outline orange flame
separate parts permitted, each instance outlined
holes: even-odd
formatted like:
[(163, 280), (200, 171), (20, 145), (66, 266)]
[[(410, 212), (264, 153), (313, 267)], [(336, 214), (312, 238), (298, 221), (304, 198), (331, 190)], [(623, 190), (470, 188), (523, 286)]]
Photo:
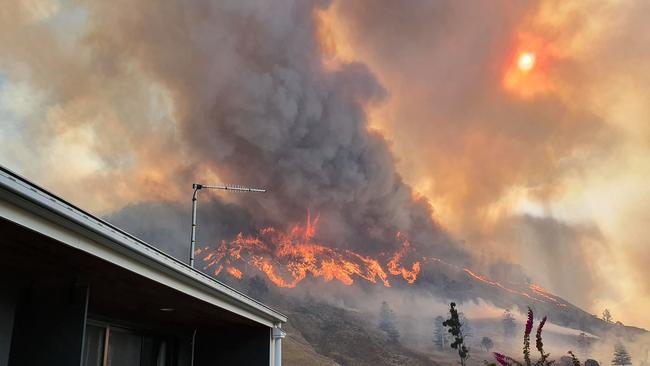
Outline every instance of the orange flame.
[(375, 259), (347, 250), (328, 247), (316, 242), (314, 238), (318, 221), (318, 216), (313, 221), (308, 213), (307, 221), (304, 226), (296, 225), (285, 232), (269, 227), (260, 230), (257, 236), (239, 234), (230, 242), (222, 241), (218, 247), (205, 256), (206, 269), (214, 268), (214, 274), (218, 275), (222, 269), (223, 263), (231, 267), (240, 262), (248, 263), (264, 273), (277, 287), (290, 288), (295, 287), (309, 275), (329, 282), (335, 279), (347, 285), (354, 283), (354, 277), (358, 277), (373, 283), (379, 281), (386, 286), (390, 286), (387, 274), (380, 263)]
[(401, 261), (410, 249), (410, 242), (406, 239), (402, 233), (398, 232), (397, 235), (397, 239), (402, 241), (402, 245), (400, 249), (393, 255), (391, 259), (388, 263), (388, 268), (389, 272), (393, 275), (401, 275), (409, 284), (413, 284), (416, 280), (421, 268), (420, 266), (420, 262), (417, 261), (413, 263), (411, 271), (408, 269), (401, 266)]
[(241, 279), (243, 275), (241, 271), (237, 268), (233, 267), (228, 267), (227, 270), (227, 272), (237, 279)]
[[(415, 284), (422, 267), (422, 262), (443, 265), (458, 273), (464, 273), (467, 277), (484, 285), (497, 288), (533, 301), (549, 303), (566, 308), (566, 303), (535, 284), (506, 286), (474, 272), (470, 269), (457, 266), (433, 257), (424, 257), (409, 263), (410, 267), (404, 264), (406, 257), (414, 257), (415, 251), (407, 237), (401, 232), (397, 232), (396, 239), (401, 246), (390, 256), (381, 256), (378, 260), (349, 250), (329, 247), (320, 243), (315, 239), (319, 217), (312, 219), (308, 212), (306, 223), (302, 225), (296, 225), (285, 231), (270, 227), (263, 228), (255, 235), (246, 235), (240, 232), (232, 241), (223, 241), (214, 249), (197, 250), (197, 254), (204, 254), (205, 270), (211, 270), (216, 277), (225, 269), (228, 274), (237, 279), (243, 279), (243, 268), (254, 268), (264, 273), (271, 282), (280, 288), (294, 288), (309, 276), (322, 279), (326, 282), (336, 280), (346, 285), (352, 285), (357, 277), (373, 283), (380, 283), (387, 287), (391, 286), (389, 276), (401, 277), (409, 284)], [(380, 261), (384, 258), (385, 267)]]

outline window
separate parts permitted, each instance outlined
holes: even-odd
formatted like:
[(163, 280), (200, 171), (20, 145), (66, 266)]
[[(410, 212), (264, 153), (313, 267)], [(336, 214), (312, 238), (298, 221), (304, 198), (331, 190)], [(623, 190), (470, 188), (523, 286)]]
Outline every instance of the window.
[(117, 330), (120, 328), (109, 328), (109, 336), (107, 362), (105, 366), (140, 366), (142, 346), (142, 336), (132, 332), (124, 330)]
[(98, 326), (91, 325), (87, 325), (85, 334), (83, 352), (83, 366), (103, 366), (103, 352), (106, 329)]
[(170, 349), (169, 340), (164, 337), (143, 333), (138, 331), (110, 325), (91, 322), (86, 328), (83, 350), (83, 366), (171, 366)]

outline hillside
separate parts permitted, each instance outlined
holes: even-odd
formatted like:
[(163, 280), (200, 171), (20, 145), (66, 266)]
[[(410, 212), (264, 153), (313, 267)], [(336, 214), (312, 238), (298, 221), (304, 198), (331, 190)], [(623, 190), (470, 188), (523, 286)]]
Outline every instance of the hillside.
[[(294, 303), (284, 310), (290, 319), (287, 325), (288, 341), (285, 347), (284, 360), (286, 366), (318, 365), (393, 366), (400, 365), (408, 366), (437, 365), (430, 357), (400, 345), (393, 345), (388, 342), (383, 335), (361, 318), (360, 314), (321, 303), (309, 302), (304, 304)], [(296, 354), (290, 354), (293, 350)]]

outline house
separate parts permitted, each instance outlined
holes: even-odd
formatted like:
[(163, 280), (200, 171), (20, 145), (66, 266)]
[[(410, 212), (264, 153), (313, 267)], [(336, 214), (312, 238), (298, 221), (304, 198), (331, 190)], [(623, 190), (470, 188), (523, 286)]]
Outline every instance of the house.
[(281, 341), (284, 336), (280, 325), (288, 320), (284, 315), (196, 270), (112, 225), (72, 205), (4, 168), (0, 167), (0, 301), (0, 366), (62, 365), (107, 366), (128, 366), (281, 365)]

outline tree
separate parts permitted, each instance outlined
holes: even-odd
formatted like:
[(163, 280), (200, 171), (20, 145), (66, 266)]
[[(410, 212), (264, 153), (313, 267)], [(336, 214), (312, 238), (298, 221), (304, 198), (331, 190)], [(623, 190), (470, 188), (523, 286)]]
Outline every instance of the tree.
[(440, 350), (444, 349), (447, 343), (447, 339), (446, 332), (443, 325), (444, 319), (442, 316), (437, 316), (434, 321), (433, 344)]
[(505, 310), (502, 319), (504, 330), (504, 336), (509, 337), (514, 337), (515, 335), (516, 324), (514, 318), (514, 317), (510, 311), (511, 310)]
[(488, 352), (492, 349), (494, 345), (492, 339), (486, 336), (482, 338), (481, 343), (482, 348), (483, 348)]
[(608, 323), (612, 323), (613, 321), (613, 319), (611, 313), (609, 309), (605, 309), (603, 312), (602, 316), (602, 320), (603, 320)]
[(466, 361), (469, 357), (469, 351), (464, 342), (464, 337), (462, 331), (462, 324), (458, 312), (455, 307), (456, 305), (453, 301), (450, 305), (450, 318), (444, 321), (443, 324), (444, 326), (449, 328), (448, 331), (454, 338), (454, 342), (450, 345), (453, 349), (457, 349), (460, 358), (460, 362), (461, 366), (465, 366)]
[(473, 337), (473, 330), (463, 312), (459, 312), (459, 316), (461, 324), (461, 327), (464, 338), (469, 338)]
[(615, 345), (614, 357), (611, 362), (612, 365), (624, 366), (625, 365), (632, 365), (631, 357), (625, 348), (623, 344), (619, 342), (619, 343)]
[(591, 343), (589, 337), (584, 332), (580, 332), (578, 336), (577, 343), (578, 349), (582, 357), (585, 358), (588, 356), (589, 350)]
[(256, 275), (249, 279), (248, 286), (248, 295), (257, 300), (260, 301), (264, 299), (269, 291), (268, 285), (264, 279), (260, 275)]
[(386, 301), (383, 301), (381, 306), (380, 313), (380, 319), (379, 328), (386, 333), (389, 342), (394, 343), (398, 343), (399, 341), (400, 334), (395, 325), (395, 314)]

